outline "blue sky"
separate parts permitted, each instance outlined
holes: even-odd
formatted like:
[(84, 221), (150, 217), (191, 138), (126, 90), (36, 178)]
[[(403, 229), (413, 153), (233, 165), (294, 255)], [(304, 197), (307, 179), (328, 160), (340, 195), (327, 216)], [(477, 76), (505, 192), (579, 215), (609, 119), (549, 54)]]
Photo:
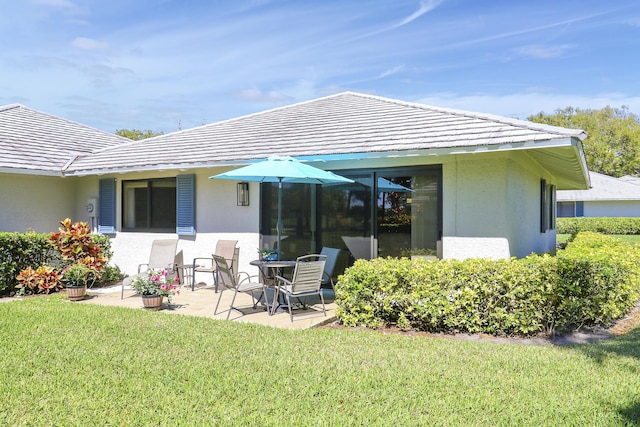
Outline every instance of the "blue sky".
[(636, 0), (599, 1), (585, 0), (548, 0), (528, 1), (506, 0), (317, 0), (221, 0), (201, 1), (179, 0), (0, 0), (0, 105), (17, 103), (111, 132), (121, 128), (150, 129), (166, 133), (349, 90), (422, 103), (521, 118), (543, 111), (549, 113), (566, 106), (593, 108), (629, 106), (632, 113), (640, 114), (640, 3)]

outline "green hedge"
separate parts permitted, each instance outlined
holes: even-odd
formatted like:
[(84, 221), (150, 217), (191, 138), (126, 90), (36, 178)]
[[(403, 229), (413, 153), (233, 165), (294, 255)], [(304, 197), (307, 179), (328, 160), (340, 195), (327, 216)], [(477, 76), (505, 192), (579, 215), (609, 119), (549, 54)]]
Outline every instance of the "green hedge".
[(346, 325), (376, 327), (393, 324), (400, 327), (432, 332), (462, 332), (501, 335), (529, 335), (569, 330), (588, 325), (606, 325), (627, 313), (638, 298), (638, 269), (640, 254), (633, 245), (605, 236), (587, 233), (579, 235), (555, 256), (545, 255), (534, 255), (518, 260), (495, 260), (483, 259), (431, 261), (427, 260), (391, 259), (359, 260), (342, 275), (336, 285), (337, 317)]
[(564, 234), (574, 234), (580, 232), (595, 232), (605, 234), (630, 235), (640, 235), (640, 218), (632, 217), (581, 217), (577, 218), (557, 218), (557, 222), (556, 227), (557, 233)]
[[(17, 274), (28, 266), (35, 267), (45, 264), (59, 267), (64, 264), (59, 253), (48, 240), (50, 233), (38, 233), (32, 232), (22, 233), (0, 232), (0, 295), (12, 295), (18, 283), (16, 279)], [(94, 235), (95, 241), (102, 246), (106, 258), (110, 259), (112, 255), (111, 243), (107, 235)]]

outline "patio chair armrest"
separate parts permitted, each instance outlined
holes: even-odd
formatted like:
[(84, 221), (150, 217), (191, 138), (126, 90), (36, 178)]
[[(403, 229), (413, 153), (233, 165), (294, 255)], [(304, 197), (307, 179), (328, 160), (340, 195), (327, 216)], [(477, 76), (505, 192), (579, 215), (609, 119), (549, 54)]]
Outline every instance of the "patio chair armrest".
[(293, 284), (293, 282), (281, 276), (275, 276), (275, 282), (277, 286), (280, 286), (281, 282), (284, 282), (284, 284), (291, 285)]
[(145, 271), (148, 270), (149, 264), (147, 263), (142, 263), (144, 264), (140, 264), (138, 265), (138, 269), (137, 271), (139, 275), (142, 271), (142, 267), (144, 266), (148, 267), (145, 270)]
[[(193, 266), (194, 270), (196, 267), (202, 266), (197, 264), (197, 261), (201, 260), (205, 260), (209, 262), (212, 268), (214, 264), (214, 261), (212, 257), (198, 257), (193, 259)], [(204, 267), (206, 267), (205, 265)]]
[[(238, 284), (244, 283), (246, 281), (251, 281), (252, 278), (259, 278), (259, 275), (251, 275), (247, 272), (238, 272), (237, 275), (238, 280)], [(244, 278), (240, 280), (241, 275), (242, 276), (246, 276)]]

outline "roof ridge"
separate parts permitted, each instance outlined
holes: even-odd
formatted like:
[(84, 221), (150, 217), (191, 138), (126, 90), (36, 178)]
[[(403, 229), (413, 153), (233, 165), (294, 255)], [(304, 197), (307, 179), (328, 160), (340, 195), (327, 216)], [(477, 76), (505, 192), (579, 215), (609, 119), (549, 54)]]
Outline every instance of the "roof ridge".
[(586, 132), (581, 129), (573, 129), (537, 123), (526, 120), (511, 118), (503, 116), (486, 113), (474, 112), (472, 111), (435, 106), (417, 102), (413, 102), (384, 97), (381, 96), (348, 91), (340, 94), (350, 94), (365, 98), (376, 99), (380, 101), (417, 108), (431, 110), (460, 116), (492, 121), (533, 130), (541, 130), (553, 133), (564, 135), (570, 134), (582, 140), (587, 136)]
[(2, 106), (0, 106), (0, 112), (21, 107), (25, 107), (24, 106), (18, 103), (11, 103), (13, 104), (9, 104)]
[(322, 97), (296, 102), (296, 103), (272, 108), (243, 115), (217, 121), (186, 129), (183, 129), (165, 134), (160, 135), (145, 139), (147, 141), (157, 139), (161, 139), (168, 136), (174, 136), (179, 134), (209, 127), (237, 121), (278, 111), (300, 106), (318, 101), (335, 97), (348, 93), (358, 94), (355, 92), (349, 92), (347, 91), (329, 95)]
[(32, 108), (21, 104), (10, 104), (4, 107), (0, 107), (0, 111), (4, 111), (15, 108), (21, 108), (33, 112), (44, 115), (57, 120), (61, 120), (65, 122), (98, 132), (106, 134), (121, 139), (125, 142), (129, 139), (113, 133), (109, 132), (72, 120), (49, 113)]
[(290, 109), (328, 99), (342, 97), (346, 95), (375, 100), (425, 110), (435, 111), (460, 116), (486, 120), (532, 130), (545, 131), (551, 133), (562, 135), (569, 135), (574, 136), (582, 140), (586, 137), (586, 132), (580, 129), (571, 129), (532, 122), (527, 120), (515, 119), (497, 115), (450, 108), (433, 106), (427, 104), (396, 99), (370, 94), (352, 91), (344, 91), (337, 93), (328, 95), (318, 98), (311, 99), (248, 114), (214, 122), (153, 137), (144, 140), (147, 141), (161, 139), (165, 137), (172, 136), (220, 125), (272, 113), (278, 111)]

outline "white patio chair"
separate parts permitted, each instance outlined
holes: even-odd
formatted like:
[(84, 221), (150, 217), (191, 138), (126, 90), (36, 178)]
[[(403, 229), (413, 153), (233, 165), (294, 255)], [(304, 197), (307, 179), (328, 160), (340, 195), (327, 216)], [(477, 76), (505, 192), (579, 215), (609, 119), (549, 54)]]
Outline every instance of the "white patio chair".
[[(250, 278), (258, 276), (251, 276), (247, 273), (243, 272), (237, 273), (233, 272), (224, 257), (214, 254), (213, 259), (218, 272), (219, 281), (222, 286), (216, 306), (214, 310), (214, 315), (216, 314), (222, 297), (225, 290), (230, 290), (234, 292), (228, 311), (227, 318), (228, 321), (232, 309), (244, 314), (243, 312), (234, 306), (235, 299), (238, 293), (243, 293), (251, 295), (253, 302), (253, 308), (256, 308), (262, 297), (264, 297), (268, 312), (269, 308), (265, 287), (257, 281), (252, 282)], [(256, 298), (255, 294), (257, 291), (261, 294), (259, 298)], [(239, 280), (242, 275), (246, 276), (243, 280)]]
[(159, 239), (153, 241), (150, 253), (149, 262), (147, 263), (139, 264), (136, 275), (128, 277), (122, 281), (121, 298), (122, 300), (124, 296), (124, 288), (139, 275), (151, 269), (165, 269), (170, 272), (171, 275), (176, 274), (176, 253), (178, 240), (174, 239)]
[[(238, 267), (239, 250), (236, 246), (237, 244), (237, 240), (219, 240), (216, 244), (214, 255), (216, 255), (224, 257), (232, 271), (236, 271)], [(196, 273), (211, 273), (212, 275), (216, 294), (218, 291), (218, 278), (216, 266), (213, 257), (199, 257), (193, 259), (192, 280), (192, 292), (195, 288), (196, 279)]]
[(285, 295), (291, 322), (293, 322), (293, 317), (291, 303), (291, 297), (295, 298), (303, 305), (303, 309), (306, 309), (306, 297), (314, 295), (318, 295), (322, 303), (324, 316), (326, 317), (326, 309), (322, 292), (321, 284), (327, 257), (326, 255), (313, 254), (297, 258), (295, 268), (291, 281), (281, 276), (276, 276), (276, 290), (272, 307), (272, 314), (275, 312), (280, 294)]

